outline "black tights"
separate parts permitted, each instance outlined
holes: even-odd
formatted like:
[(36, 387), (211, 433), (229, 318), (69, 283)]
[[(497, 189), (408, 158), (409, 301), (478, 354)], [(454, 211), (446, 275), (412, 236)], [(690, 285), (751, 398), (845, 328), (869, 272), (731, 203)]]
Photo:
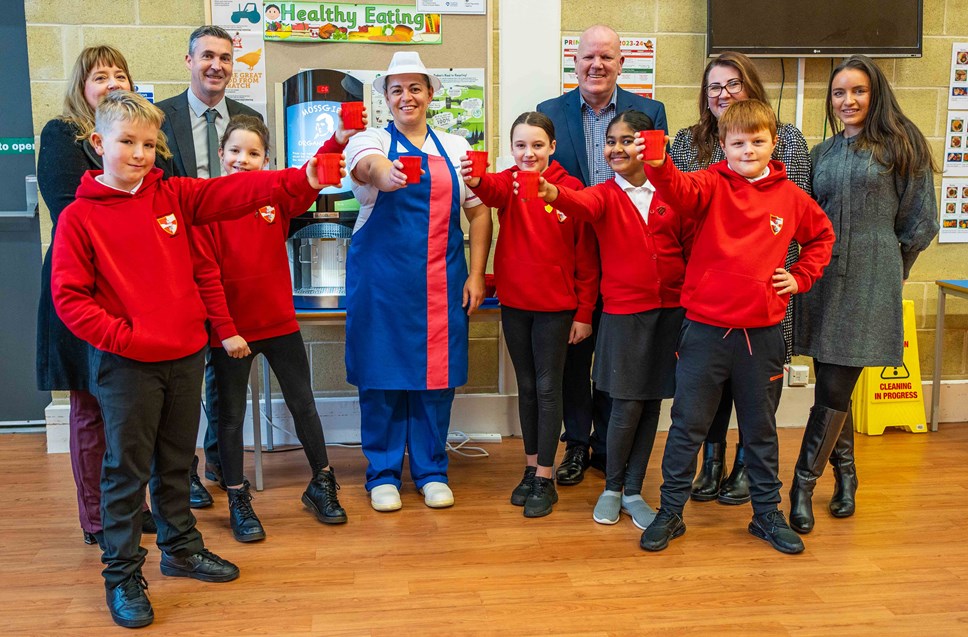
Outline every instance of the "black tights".
[(504, 306), (502, 310), (502, 324), (505, 339), (515, 372), (518, 386), (519, 416), (526, 455), (538, 455), (537, 464), (548, 468), (554, 464), (562, 418), (562, 382), (569, 335), (574, 311), (550, 312), (526, 311)]
[(653, 447), (660, 413), (661, 399), (647, 400), (625, 400), (612, 397), (612, 408), (607, 437), (606, 484), (605, 489), (613, 491), (623, 491), (627, 496), (640, 494), (650, 457)]
[(864, 367), (851, 367), (822, 362), (814, 358), (814, 368), (816, 377), (815, 396), (815, 405), (827, 407), (839, 411), (849, 411), (852, 392)]

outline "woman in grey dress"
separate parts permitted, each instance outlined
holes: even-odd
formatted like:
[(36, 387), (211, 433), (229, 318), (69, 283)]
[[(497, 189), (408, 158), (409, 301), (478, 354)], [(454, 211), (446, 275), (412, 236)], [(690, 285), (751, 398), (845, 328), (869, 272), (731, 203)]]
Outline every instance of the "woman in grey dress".
[(815, 402), (807, 423), (791, 488), (791, 528), (806, 534), (815, 526), (810, 497), (829, 457), (837, 481), (829, 509), (835, 518), (853, 515), (857, 482), (853, 451), (853, 428), (845, 423), (854, 386), (864, 366), (902, 366), (903, 353), (902, 285), (919, 253), (928, 247), (938, 232), (937, 209), (933, 177), (935, 166), (925, 137), (901, 111), (883, 72), (867, 57), (856, 55), (845, 60), (832, 71), (828, 86), (827, 117), (833, 128), (843, 130), (812, 149), (814, 196), (830, 218), (837, 237), (830, 264), (809, 292), (795, 298), (798, 302), (794, 352), (813, 357), (816, 376)]
[[(766, 90), (751, 59), (742, 53), (725, 52), (708, 63), (704, 73), (699, 99), (699, 120), (695, 125), (679, 130), (671, 146), (670, 157), (677, 168), (684, 172), (699, 171), (726, 158), (719, 140), (718, 119), (730, 104), (749, 99), (770, 103)], [(751, 500), (741, 435), (737, 446), (732, 470), (725, 479), (725, 453), (727, 432), (732, 410), (732, 391), (727, 381), (721, 401), (703, 445), (703, 465), (693, 484), (691, 498), (699, 502), (716, 500), (724, 504), (742, 504)], [(776, 145), (772, 158), (784, 162), (788, 179), (807, 193), (811, 195), (811, 164), (807, 145), (802, 134), (792, 123), (778, 125)], [(792, 351), (793, 304), (789, 304), (782, 325), (787, 347), (787, 361)], [(798, 258), (798, 249), (795, 242), (790, 243), (785, 265), (788, 269)]]

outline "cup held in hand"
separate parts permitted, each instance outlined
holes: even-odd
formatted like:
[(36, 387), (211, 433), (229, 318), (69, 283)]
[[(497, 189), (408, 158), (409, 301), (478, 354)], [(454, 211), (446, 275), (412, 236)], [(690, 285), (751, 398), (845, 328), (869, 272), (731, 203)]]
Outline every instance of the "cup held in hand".
[(420, 184), (422, 157), (414, 155), (402, 155), (397, 158), (403, 165), (403, 172), (406, 176), (406, 184)]
[(524, 171), (520, 171), (516, 173), (516, 179), (518, 183), (518, 193), (520, 198), (527, 200), (537, 198), (538, 194), (540, 174), (538, 172)]
[(658, 130), (648, 130), (638, 131), (637, 134), (645, 144), (645, 148), (643, 152), (643, 161), (659, 160), (663, 158), (665, 153), (665, 132), (660, 129)]
[(341, 106), (341, 117), (344, 130), (358, 130), (364, 128), (363, 119), (364, 102), (344, 102)]
[(470, 177), (473, 178), (481, 178), (486, 174), (488, 158), (488, 152), (471, 150), (467, 152), (467, 157), (472, 163)]
[(342, 158), (342, 154), (338, 153), (320, 153), (316, 155), (317, 162), (316, 167), (317, 179), (321, 185), (337, 185), (341, 183), (342, 179), (340, 165)]

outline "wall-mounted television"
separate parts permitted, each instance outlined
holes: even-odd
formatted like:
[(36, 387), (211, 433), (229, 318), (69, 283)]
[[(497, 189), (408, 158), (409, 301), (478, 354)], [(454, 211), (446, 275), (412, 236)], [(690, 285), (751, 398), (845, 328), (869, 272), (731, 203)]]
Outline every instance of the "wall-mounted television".
[(922, 0), (707, 0), (707, 55), (714, 56), (726, 51), (738, 51), (754, 57), (836, 57), (861, 54), (877, 57), (920, 57), (922, 53)]

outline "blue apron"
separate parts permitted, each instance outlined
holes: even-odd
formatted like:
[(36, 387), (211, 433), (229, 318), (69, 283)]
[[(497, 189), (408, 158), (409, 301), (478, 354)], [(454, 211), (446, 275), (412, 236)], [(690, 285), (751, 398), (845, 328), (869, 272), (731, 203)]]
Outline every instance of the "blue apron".
[(348, 256), (346, 280), (347, 295), (346, 354), (347, 381), (361, 388), (419, 390), (453, 388), (467, 383), (468, 318), (462, 306), (463, 287), (468, 276), (460, 224), (461, 203), (458, 176), (437, 136), (428, 127), (428, 136), (437, 147), (440, 157), (427, 155), (413, 145), (391, 122), (386, 128), (392, 137), (388, 157), (392, 162), (399, 156), (398, 147), (401, 143), (409, 155), (420, 155), (424, 172), (420, 182), (392, 192), (380, 192), (370, 216), (352, 238)]

